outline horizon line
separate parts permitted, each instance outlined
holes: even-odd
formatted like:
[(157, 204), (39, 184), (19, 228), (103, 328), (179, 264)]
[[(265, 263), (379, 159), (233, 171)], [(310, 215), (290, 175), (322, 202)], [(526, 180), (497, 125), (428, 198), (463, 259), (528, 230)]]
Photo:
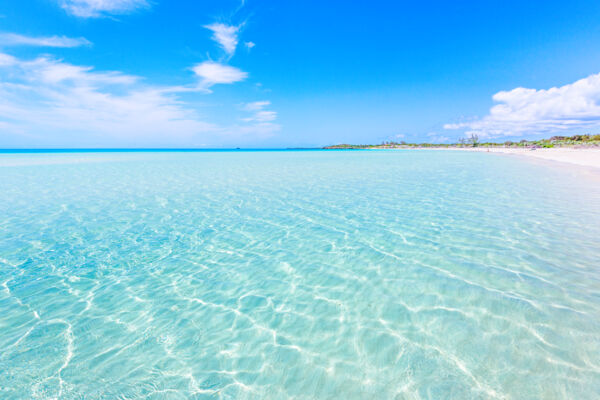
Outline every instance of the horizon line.
[(80, 148), (0, 148), (0, 153), (39, 153), (48, 152), (52, 153), (69, 152), (154, 152), (192, 152), (215, 151), (274, 151), (297, 150), (330, 150), (323, 147), (284, 147), (260, 148), (220, 147), (209, 148), (163, 147), (97, 147), (84, 147)]

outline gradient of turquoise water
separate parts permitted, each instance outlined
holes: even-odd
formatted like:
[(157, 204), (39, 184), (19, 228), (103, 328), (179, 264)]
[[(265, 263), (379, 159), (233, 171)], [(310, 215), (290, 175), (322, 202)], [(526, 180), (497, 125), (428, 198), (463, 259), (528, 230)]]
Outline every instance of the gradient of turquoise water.
[(0, 163), (0, 399), (44, 398), (77, 399), (288, 399), (597, 399), (600, 392), (600, 181), (597, 175), (561, 164), (541, 163), (517, 157), (477, 153), (430, 151), (271, 152), (1, 154)]

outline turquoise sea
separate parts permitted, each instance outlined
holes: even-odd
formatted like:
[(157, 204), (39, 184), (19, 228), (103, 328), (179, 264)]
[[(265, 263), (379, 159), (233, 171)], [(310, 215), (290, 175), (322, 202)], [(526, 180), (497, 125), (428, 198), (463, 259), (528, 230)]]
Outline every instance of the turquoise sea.
[(450, 151), (390, 151), (75, 152), (0, 154), (0, 399), (600, 399), (600, 175), (577, 167), (504, 155)]

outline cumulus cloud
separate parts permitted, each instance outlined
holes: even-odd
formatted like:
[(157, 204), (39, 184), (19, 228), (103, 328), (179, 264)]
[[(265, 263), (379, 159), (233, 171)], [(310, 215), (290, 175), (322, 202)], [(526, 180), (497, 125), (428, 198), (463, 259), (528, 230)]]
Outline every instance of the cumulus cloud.
[(215, 23), (203, 26), (213, 32), (212, 39), (218, 43), (225, 51), (230, 56), (234, 54), (238, 43), (238, 33), (239, 27), (237, 26), (226, 25), (221, 23)]
[(509, 91), (502, 91), (495, 94), (492, 99), (498, 104), (492, 107), (488, 115), (484, 117), (466, 122), (448, 124), (444, 125), (444, 129), (464, 129), (467, 134), (477, 134), (483, 137), (518, 136), (526, 134), (546, 134), (576, 130), (600, 128), (600, 74), (595, 74), (567, 85), (539, 90), (519, 87)]
[(0, 46), (26, 46), (49, 47), (68, 48), (91, 45), (91, 42), (82, 37), (78, 38), (71, 38), (63, 36), (37, 37), (33, 37), (10, 33), (0, 33)]
[(201, 80), (201, 85), (207, 88), (216, 84), (229, 84), (241, 81), (247, 78), (248, 74), (240, 69), (230, 66), (211, 61), (205, 61), (205, 62), (198, 64), (192, 68), (194, 72)]
[(61, 7), (71, 14), (79, 17), (86, 18), (102, 17), (103, 16), (125, 14), (130, 13), (138, 9), (150, 6), (147, 0), (58, 0)]
[[(221, 142), (219, 138), (228, 137), (232, 140), (241, 140), (245, 137), (262, 137), (276, 130), (276, 126), (251, 123), (231, 126), (221, 126), (205, 121), (194, 108), (177, 97), (177, 89), (146, 84), (142, 78), (115, 71), (111, 72), (97, 71), (91, 67), (74, 65), (46, 56), (27, 61), (0, 52), (0, 143), (19, 143), (23, 145), (58, 143), (74, 146), (83, 144), (124, 145), (167, 144), (192, 145), (196, 140)], [(219, 81), (232, 81), (230, 77)]]

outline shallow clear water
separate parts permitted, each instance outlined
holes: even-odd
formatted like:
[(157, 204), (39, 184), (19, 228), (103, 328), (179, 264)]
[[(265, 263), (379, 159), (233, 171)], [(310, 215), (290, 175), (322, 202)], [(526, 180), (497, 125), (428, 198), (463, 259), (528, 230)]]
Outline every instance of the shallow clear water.
[(540, 163), (512, 156), (440, 151), (271, 152), (0, 154), (0, 398), (123, 399), (153, 398), (317, 399), (597, 399), (600, 392), (600, 180), (595, 175), (560, 164)]

